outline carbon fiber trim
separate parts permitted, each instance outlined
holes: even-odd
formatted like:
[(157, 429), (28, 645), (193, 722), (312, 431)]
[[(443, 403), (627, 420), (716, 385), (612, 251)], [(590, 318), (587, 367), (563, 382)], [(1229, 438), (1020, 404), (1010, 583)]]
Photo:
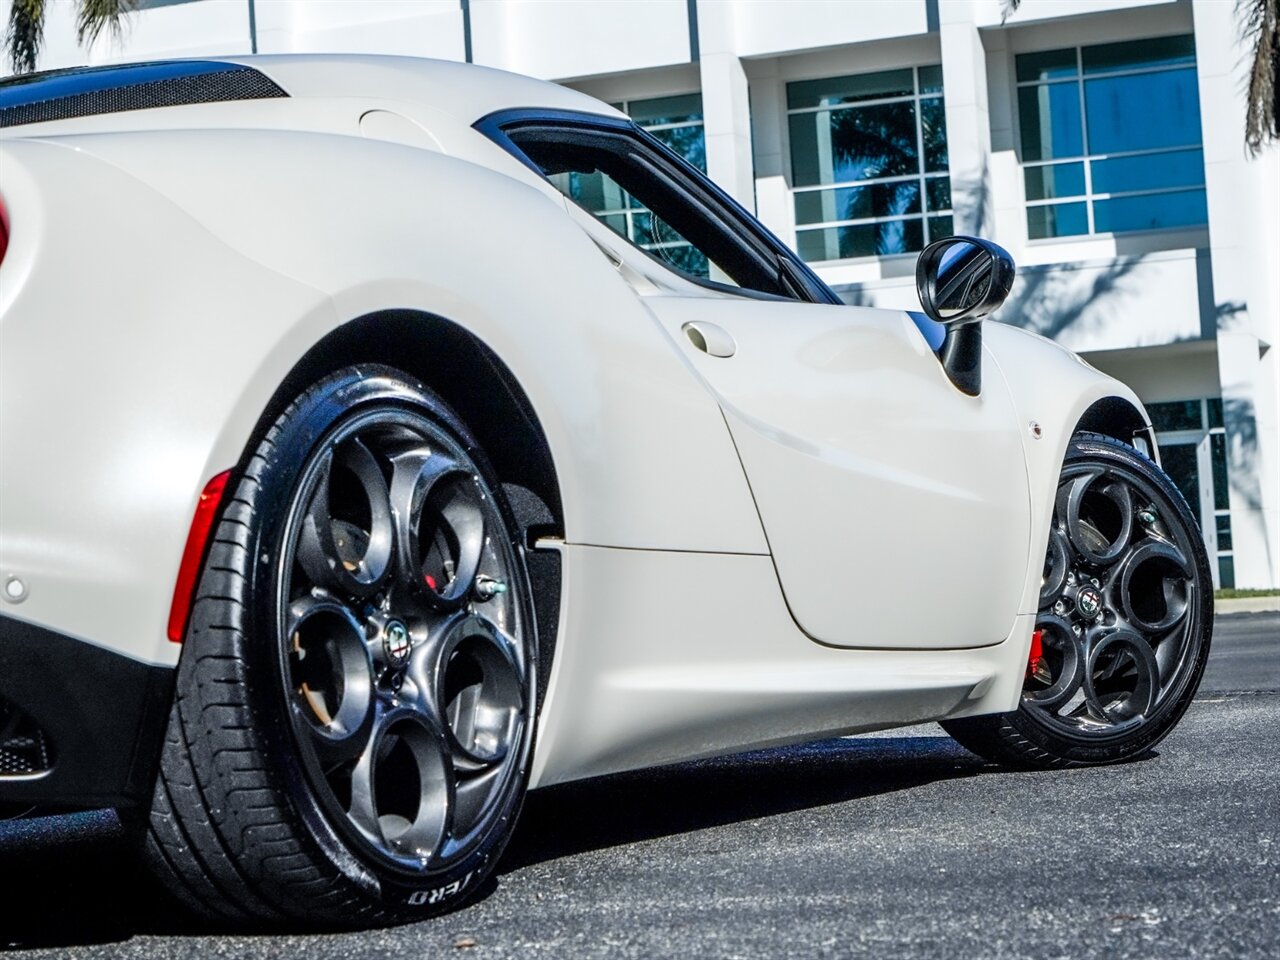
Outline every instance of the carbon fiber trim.
[(210, 61), (182, 61), (57, 71), (16, 78), (0, 84), (0, 128), (96, 115), (194, 104), (288, 97), (286, 92), (262, 73), (248, 66)]

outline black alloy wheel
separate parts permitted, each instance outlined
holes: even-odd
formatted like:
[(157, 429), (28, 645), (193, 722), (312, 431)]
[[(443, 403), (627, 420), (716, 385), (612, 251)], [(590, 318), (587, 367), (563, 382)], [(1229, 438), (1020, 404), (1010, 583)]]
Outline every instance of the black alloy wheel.
[(192, 905), (214, 915), (273, 923), (289, 918), (356, 926), (419, 918), (455, 906), (476, 890), (509, 838), (526, 786), (536, 704), (536, 636), (522, 547), (501, 491), (465, 428), (426, 387), (387, 367), (340, 370), (302, 395), (277, 420), (234, 488), (204, 569), (179, 671), (177, 695), (153, 805), (148, 850), (153, 867)]
[(1138, 450), (1102, 435), (1081, 434), (1072, 439), (1059, 481), (1044, 567), (1039, 608), (1019, 709), (1011, 714), (946, 721), (943, 725), (960, 743), (987, 759), (1019, 766), (1050, 767), (1117, 762), (1145, 754), (1173, 728), (1195, 694), (1209, 652), (1213, 615), (1212, 583), (1205, 549), (1190, 509), (1167, 476)]

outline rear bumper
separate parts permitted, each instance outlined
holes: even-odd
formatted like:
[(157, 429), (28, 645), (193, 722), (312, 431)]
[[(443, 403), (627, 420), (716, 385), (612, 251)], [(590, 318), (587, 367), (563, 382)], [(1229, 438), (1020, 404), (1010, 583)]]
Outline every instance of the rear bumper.
[(66, 809), (133, 805), (146, 799), (151, 791), (173, 690), (174, 669), (150, 665), (12, 617), (0, 616), (0, 804), (27, 804)]

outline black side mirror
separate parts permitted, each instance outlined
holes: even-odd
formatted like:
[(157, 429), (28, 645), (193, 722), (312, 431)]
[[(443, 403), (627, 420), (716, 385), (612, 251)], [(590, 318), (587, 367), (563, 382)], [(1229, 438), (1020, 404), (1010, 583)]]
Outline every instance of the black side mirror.
[(979, 321), (1001, 305), (1010, 291), (1016, 274), (1015, 264), (1007, 251), (992, 242), (972, 237), (954, 236), (931, 243), (919, 255), (916, 274), (917, 289), (924, 312), (936, 321), (947, 325), (947, 332), (939, 354), (943, 366), (953, 383), (964, 392), (976, 396), (981, 389), (981, 329)]

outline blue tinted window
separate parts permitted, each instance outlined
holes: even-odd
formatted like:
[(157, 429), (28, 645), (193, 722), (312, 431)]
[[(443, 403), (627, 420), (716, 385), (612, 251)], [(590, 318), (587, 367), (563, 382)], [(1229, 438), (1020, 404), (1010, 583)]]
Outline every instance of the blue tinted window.
[(1085, 195), (1086, 189), (1083, 163), (1066, 163), (1041, 166), (1027, 167), (1024, 173), (1027, 200), (1041, 200)]
[(1080, 116), (1080, 102), (1079, 89), (1077, 83), (1057, 83), (1020, 88), (1018, 92), (1023, 161), (1034, 161), (1083, 155), (1084, 149)]
[[(1017, 59), (1019, 129), (1026, 192), (1029, 237), (1036, 239), (1096, 232), (1115, 232), (1192, 226), (1206, 223), (1201, 123), (1193, 37), (1174, 36), (1020, 55)], [(1041, 201), (1077, 198), (1083, 201), (1048, 205)], [(1047, 162), (1080, 159), (1078, 163)]]
[(932, 211), (943, 210), (950, 210), (952, 206), (950, 177), (934, 177), (926, 180), (927, 199), (928, 209)]
[(1086, 80), (1084, 84), (1090, 151), (1095, 154), (1177, 146), (1198, 145), (1201, 141), (1198, 93), (1195, 69), (1187, 69)]
[(808, 260), (825, 260), (906, 253), (921, 249), (930, 238), (951, 233), (949, 163), (941, 68), (935, 65), (869, 74), (789, 83), (787, 89), (791, 171), (799, 253)]
[(1016, 59), (1016, 73), (1018, 81), (1037, 81), (1073, 77), (1078, 74), (1077, 53), (1075, 47), (1061, 50), (1045, 51), (1020, 55)]
[(1182, 227), (1206, 223), (1207, 219), (1206, 197), (1204, 189), (1184, 192), (1147, 194), (1094, 201), (1095, 230), (1099, 232), (1117, 232)]
[(1093, 161), (1091, 167), (1093, 190), (1097, 193), (1115, 193), (1147, 189), (1188, 186), (1200, 186), (1204, 184), (1204, 168), (1202, 150), (1193, 150), (1141, 155)]
[(704, 119), (701, 94), (691, 94), (632, 101), (623, 104), (625, 110), (637, 124), (643, 127), (681, 123), (700, 122)]
[(923, 226), (920, 218), (867, 224), (797, 231), (797, 249), (803, 259), (810, 261), (893, 255), (912, 252), (923, 248)]
[(1076, 235), (1088, 233), (1088, 217), (1085, 202), (1029, 207), (1027, 211), (1029, 235), (1030, 239), (1041, 239), (1052, 237)]
[(1126, 41), (1082, 48), (1083, 67), (1085, 74), (1183, 64), (1195, 65), (1194, 39), (1192, 35), (1175, 36)]
[(790, 124), (794, 182), (797, 186), (831, 183), (905, 175), (919, 172), (914, 103), (903, 101), (872, 106), (791, 115)]
[(882, 184), (799, 193), (796, 197), (796, 220), (801, 224), (897, 216), (920, 212), (920, 181), (915, 179)]
[(787, 85), (788, 109), (846, 104), (869, 100), (908, 96), (914, 93), (912, 71), (910, 68), (876, 73), (791, 83)]

